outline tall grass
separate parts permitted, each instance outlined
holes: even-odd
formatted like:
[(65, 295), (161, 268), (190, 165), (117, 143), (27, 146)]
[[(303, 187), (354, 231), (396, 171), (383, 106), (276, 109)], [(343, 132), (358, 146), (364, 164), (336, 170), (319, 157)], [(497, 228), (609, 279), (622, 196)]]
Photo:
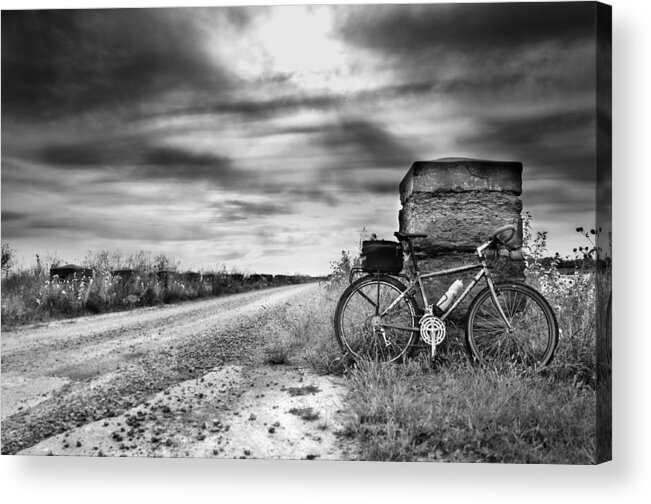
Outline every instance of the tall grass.
[(374, 362), (361, 363), (351, 374), (349, 405), (352, 413), (346, 432), (361, 442), (361, 459), (401, 461), (438, 460), (465, 462), (558, 463), (592, 463), (594, 449), (594, 395), (591, 390), (578, 388), (569, 383), (557, 382), (552, 378), (523, 374), (514, 369), (508, 372), (475, 367), (464, 361), (457, 361), (448, 366), (432, 369), (421, 358), (400, 366)]
[(562, 258), (557, 253), (550, 262), (548, 255), (545, 232), (540, 232), (533, 237), (530, 224), (531, 218), (528, 213), (524, 220), (525, 240), (527, 246), (527, 281), (544, 295), (554, 310), (559, 326), (559, 345), (549, 371), (559, 378), (577, 381), (594, 388), (596, 375), (596, 324), (597, 278), (594, 259), (595, 249), (591, 236), (595, 235), (596, 231), (585, 232), (582, 227), (576, 229), (583, 243), (576, 248), (573, 257)]
[[(177, 302), (246, 291), (307, 281), (310, 277), (278, 275), (270, 279), (252, 275), (248, 277), (223, 267), (215, 271), (207, 271), (202, 274), (178, 272), (179, 262), (170, 257), (145, 251), (126, 257), (119, 252), (88, 253), (82, 265), (93, 271), (92, 275), (63, 279), (56, 276), (50, 278), (49, 266), (57, 260), (48, 260), (44, 266), (39, 260), (35, 267), (6, 271), (2, 279), (2, 327), (7, 328), (32, 323)], [(111, 272), (122, 268), (130, 270), (128, 274), (119, 275)]]
[(300, 343), (310, 345), (312, 360), (306, 362), (321, 372), (329, 371), (327, 364), (334, 357), (340, 368), (347, 369), (349, 392), (348, 402), (349, 414), (344, 433), (360, 443), (362, 460), (420, 461), (432, 460), (472, 462), (551, 463), (590, 464), (595, 462), (596, 409), (595, 386), (595, 274), (590, 262), (580, 253), (572, 271), (562, 271), (560, 257), (547, 257), (545, 232), (531, 236), (529, 221), (524, 222), (528, 232), (527, 281), (542, 291), (555, 309), (561, 332), (560, 341), (552, 366), (542, 372), (524, 370), (515, 366), (495, 369), (470, 365), (461, 341), (462, 328), (449, 327), (451, 342), (433, 364), (424, 353), (417, 352), (406, 364), (389, 364), (378, 362), (361, 362), (353, 366), (328, 342), (334, 342), (332, 319), (336, 300), (345, 286), (352, 261), (347, 253), (332, 265), (337, 271), (327, 289), (322, 289), (313, 305), (320, 309), (306, 313), (303, 329), (293, 332), (307, 337), (292, 337), (292, 356), (307, 355)]
[(319, 287), (313, 294), (306, 298), (291, 312), (279, 313), (272, 327), (267, 326), (266, 330), (269, 334), (268, 343), (264, 350), (264, 362), (273, 365), (292, 363), (306, 365), (320, 374), (342, 374), (346, 369), (346, 362), (337, 343), (331, 333), (334, 311), (340, 292), (332, 289), (331, 285)]

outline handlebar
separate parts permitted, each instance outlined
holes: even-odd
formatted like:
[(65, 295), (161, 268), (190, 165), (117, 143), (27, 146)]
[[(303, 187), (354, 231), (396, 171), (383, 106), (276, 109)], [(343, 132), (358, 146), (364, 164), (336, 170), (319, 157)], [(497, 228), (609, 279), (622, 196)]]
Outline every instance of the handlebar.
[[(512, 223), (495, 229), (488, 241), (480, 246), (476, 250), (478, 254), (481, 258), (486, 250), (494, 250), (501, 246), (509, 251), (505, 254), (499, 254), (505, 255), (512, 259), (521, 259), (522, 257), (520, 251), (521, 247), (515, 247), (510, 243), (517, 234), (517, 229)], [(511, 252), (515, 252), (515, 257), (511, 256)]]
[[(517, 243), (511, 243), (517, 235), (517, 227), (513, 224), (508, 224), (495, 229), (487, 242), (479, 246), (476, 251), (481, 258), (486, 250), (495, 250), (501, 246), (508, 250), (508, 254), (500, 254), (507, 256), (512, 259), (521, 259), (522, 257), (519, 252), (520, 246), (513, 246)], [(414, 238), (426, 238), (427, 234), (395, 232), (394, 234), (400, 242), (406, 242), (411, 250), (412, 244), (411, 240)], [(510, 254), (514, 251), (515, 257)]]

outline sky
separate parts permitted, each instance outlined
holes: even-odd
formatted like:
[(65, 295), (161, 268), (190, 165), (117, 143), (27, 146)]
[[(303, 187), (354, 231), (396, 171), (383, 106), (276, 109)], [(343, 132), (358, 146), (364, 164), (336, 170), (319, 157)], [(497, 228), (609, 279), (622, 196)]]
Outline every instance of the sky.
[(596, 150), (594, 3), (557, 3), (294, 6), (108, 10), (12, 11), (2, 12), (2, 241), (10, 243), (26, 267), (34, 262), (34, 254), (56, 256), (66, 262), (80, 262), (87, 250), (158, 251), (179, 259), (185, 269), (236, 268), (244, 272), (324, 274), (343, 249), (356, 252), (362, 228), (388, 239), (398, 227), (399, 184), (413, 162), (454, 156), (523, 162), (523, 207), (533, 215), (535, 229), (548, 231), (548, 250), (566, 255), (583, 242), (574, 229), (595, 227)]

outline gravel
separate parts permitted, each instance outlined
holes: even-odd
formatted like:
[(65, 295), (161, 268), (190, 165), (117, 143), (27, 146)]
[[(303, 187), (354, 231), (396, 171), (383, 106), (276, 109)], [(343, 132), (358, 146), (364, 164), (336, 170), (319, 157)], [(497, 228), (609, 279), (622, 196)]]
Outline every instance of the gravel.
[[(317, 285), (300, 285), (253, 292), (222, 298), (92, 317), (23, 328), (2, 334), (2, 454), (14, 454), (55, 437), (68, 435), (70, 439), (48, 447), (46, 453), (92, 454), (98, 456), (123, 452), (151, 456), (151, 449), (139, 450), (132, 448), (136, 439), (142, 440), (148, 434), (149, 444), (170, 451), (176, 446), (195, 456), (227, 456), (226, 451), (214, 446), (217, 437), (227, 435), (235, 418), (249, 429), (266, 417), (265, 403), (275, 412), (284, 410), (278, 403), (280, 395), (269, 394), (268, 382), (276, 382), (285, 389), (300, 386), (306, 371), (301, 371), (300, 381), (290, 379), (291, 370), (273, 369), (271, 378), (260, 366), (262, 348), (266, 343), (266, 326), (273, 317), (283, 317), (315, 293)], [(197, 420), (190, 446), (200, 446), (212, 441), (205, 451), (188, 448), (188, 442), (177, 439), (170, 429), (182, 418), (193, 419), (193, 410), (211, 412), (212, 417)], [(90, 427), (107, 430), (111, 445), (100, 447), (85, 440), (83, 432)], [(343, 387), (333, 389), (325, 378), (312, 388), (332, 393), (331, 401), (344, 396)], [(212, 373), (230, 373), (230, 381), (216, 382), (206, 379)], [(167, 398), (164, 404), (152, 410), (153, 398)], [(251, 447), (244, 447), (254, 456), (265, 456), (264, 446), (253, 453)], [(278, 434), (272, 436), (265, 425), (259, 429), (268, 438), (277, 438)], [(246, 399), (251, 402), (248, 410), (238, 410)], [(329, 447), (332, 457), (340, 457), (342, 453)], [(289, 457), (300, 457), (300, 453), (287, 452)], [(286, 453), (270, 448), (266, 453)], [(174, 387), (182, 387), (187, 393), (181, 393)]]

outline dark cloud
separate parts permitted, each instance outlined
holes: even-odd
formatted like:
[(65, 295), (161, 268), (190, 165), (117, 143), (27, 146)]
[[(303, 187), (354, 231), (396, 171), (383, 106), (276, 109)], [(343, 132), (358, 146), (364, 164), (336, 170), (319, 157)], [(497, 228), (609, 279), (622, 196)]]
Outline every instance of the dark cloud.
[(190, 181), (198, 179), (217, 182), (230, 186), (236, 178), (241, 177), (233, 167), (230, 159), (216, 154), (195, 152), (175, 147), (151, 145), (140, 137), (133, 137), (117, 137), (48, 146), (38, 151), (38, 159), (45, 164), (65, 168), (94, 167), (105, 171), (116, 170), (129, 178), (142, 179), (150, 178), (159, 179), (176, 179)]
[(101, 10), (58, 10), (2, 11), (2, 100), (3, 114), (19, 114), (22, 119), (39, 119), (78, 113), (104, 106), (127, 106), (154, 96), (169, 89), (194, 89), (209, 86), (216, 92), (227, 84), (228, 79), (207, 60), (200, 46), (199, 32), (193, 27), (192, 20), (183, 10), (167, 9), (105, 9)]
[(218, 217), (223, 221), (227, 222), (242, 221), (252, 217), (270, 217), (282, 214), (289, 214), (291, 211), (289, 205), (283, 202), (267, 201), (250, 201), (227, 200), (213, 204), (213, 207), (217, 212)]
[(570, 183), (566, 182), (557, 184), (547, 183), (540, 186), (534, 182), (526, 187), (523, 196), (523, 204), (528, 208), (539, 208), (544, 206), (548, 217), (552, 215), (556, 217), (572, 213), (578, 213), (594, 211), (595, 207), (595, 203), (592, 197), (586, 198), (587, 195), (594, 196), (589, 187), (579, 182)]
[(340, 34), (348, 41), (357, 45), (392, 53), (413, 55), (414, 51), (429, 50), (433, 47), (443, 47), (456, 51), (468, 51), (484, 53), (505, 49), (509, 51), (518, 47), (547, 41), (568, 42), (594, 36), (595, 4), (590, 2), (549, 3), (509, 3), (406, 5), (362, 7), (356, 9), (340, 8), (338, 12), (341, 21)]
[(48, 145), (37, 151), (36, 155), (37, 159), (45, 164), (61, 167), (97, 166), (99, 167), (132, 164), (143, 158), (143, 151), (142, 139), (133, 137), (110, 137), (101, 139), (81, 140), (73, 142)]
[(395, 195), (399, 193), (399, 186), (401, 178), (397, 178), (392, 180), (386, 180), (382, 181), (372, 180), (365, 181), (361, 188), (365, 192), (369, 192), (379, 194), (393, 194)]
[(288, 249), (280, 247), (282, 248), (265, 248), (262, 253), (265, 256), (282, 257), (287, 256), (287, 250)]
[(214, 96), (196, 100), (198, 104), (189, 106), (171, 107), (160, 113), (148, 114), (149, 118), (163, 117), (167, 118), (192, 115), (203, 116), (212, 116), (222, 114), (231, 114), (242, 117), (246, 120), (254, 120), (275, 117), (281, 115), (286, 115), (303, 110), (330, 110), (339, 108), (344, 103), (345, 97), (335, 94), (310, 94), (292, 93), (273, 99), (258, 99), (253, 96), (249, 98), (224, 101)]
[(63, 207), (54, 209), (48, 214), (36, 213), (27, 216), (19, 223), (11, 222), (3, 232), (12, 239), (39, 236), (45, 241), (55, 238), (60, 239), (71, 237), (94, 239), (126, 241), (192, 241), (212, 237), (210, 230), (200, 223), (194, 222), (187, 222), (184, 226), (168, 225), (163, 214), (154, 219), (146, 218), (125, 220), (119, 216), (111, 216), (87, 209), (83, 212), (77, 212)]
[(536, 116), (526, 116), (518, 118), (504, 117), (484, 118), (478, 121), (476, 131), (460, 139), (460, 144), (466, 145), (476, 151), (508, 153), (512, 157), (523, 162), (525, 170), (525, 178), (534, 175), (527, 169), (537, 168), (536, 177), (555, 178), (593, 182), (595, 177), (595, 127), (596, 119), (594, 110), (587, 110), (547, 113)]
[(337, 207), (340, 203), (340, 192), (338, 187), (319, 187), (319, 184), (314, 184), (314, 187), (303, 185), (297, 185), (288, 189), (286, 184), (269, 188), (278, 194), (279, 197), (296, 201), (304, 200), (312, 202), (322, 203), (330, 207)]
[(28, 216), (29, 215), (23, 212), (11, 211), (10, 210), (4, 211), (3, 209), (1, 217), (3, 223), (4, 222), (11, 222), (20, 220)]
[(502, 100), (542, 100), (563, 95), (567, 97), (594, 92), (594, 52), (587, 54), (595, 36), (594, 5), (588, 2), (552, 3), (440, 4), (430, 5), (391, 5), (344, 9), (338, 9), (341, 37), (358, 48), (369, 50), (380, 56), (382, 68), (392, 70), (396, 84), (382, 89), (367, 91), (369, 100), (409, 96), (425, 99), (428, 95), (455, 102), (495, 103)]
[(211, 255), (211, 259), (218, 262), (225, 261), (230, 261), (242, 259), (248, 255), (248, 251), (231, 251), (229, 252), (219, 253), (215, 253)]
[(337, 170), (347, 171), (362, 168), (394, 168), (404, 165), (406, 160), (410, 160), (412, 155), (407, 147), (396, 137), (378, 123), (373, 121), (361, 119), (343, 119), (333, 124), (328, 124), (315, 128), (302, 130), (306, 133), (314, 134), (314, 141), (325, 149), (332, 161), (329, 165)]

